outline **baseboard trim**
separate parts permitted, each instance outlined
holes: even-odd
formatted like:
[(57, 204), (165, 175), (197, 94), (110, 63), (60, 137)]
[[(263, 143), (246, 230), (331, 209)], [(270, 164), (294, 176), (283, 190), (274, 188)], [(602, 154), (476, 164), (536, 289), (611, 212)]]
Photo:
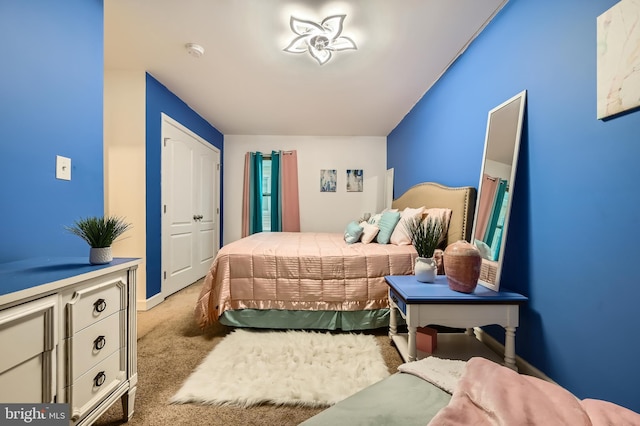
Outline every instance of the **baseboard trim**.
[(136, 300), (136, 307), (137, 311), (147, 311), (163, 302), (165, 298), (162, 295), (162, 293), (158, 293), (150, 298), (143, 300)]
[[(557, 383), (554, 381), (541, 371), (516, 354), (516, 364), (519, 373), (539, 378), (552, 383)], [(474, 330), (476, 337), (479, 340), (492, 350), (503, 357), (505, 349), (503, 344), (502, 344), (493, 337), (477, 326)]]

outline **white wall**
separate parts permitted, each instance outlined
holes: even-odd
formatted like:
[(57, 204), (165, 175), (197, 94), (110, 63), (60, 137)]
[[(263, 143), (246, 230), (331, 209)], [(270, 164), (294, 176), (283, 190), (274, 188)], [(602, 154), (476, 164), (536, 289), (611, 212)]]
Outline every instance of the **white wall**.
[(137, 257), (142, 259), (137, 275), (137, 300), (139, 306), (146, 297), (146, 213), (145, 200), (146, 196), (145, 175), (145, 93), (146, 87), (144, 71), (126, 71), (104, 70), (104, 151), (105, 213), (124, 217), (134, 226), (113, 244), (113, 255), (119, 257)]
[[(297, 150), (298, 161), (301, 232), (335, 232), (342, 233), (348, 222), (361, 217), (363, 213), (380, 211), (384, 206), (384, 193), (386, 166), (386, 137), (345, 137), (224, 135), (224, 152), (223, 245), (241, 238), (242, 202), (244, 167), (244, 157), (247, 151), (258, 151), (269, 154), (272, 150)], [(346, 192), (346, 169), (363, 169), (364, 192)], [(322, 169), (337, 169), (337, 192), (320, 192), (320, 173)]]
[(489, 175), (493, 177), (498, 177), (504, 179), (508, 181), (511, 177), (511, 165), (490, 160), (486, 158), (485, 163), (485, 168), (484, 173)]

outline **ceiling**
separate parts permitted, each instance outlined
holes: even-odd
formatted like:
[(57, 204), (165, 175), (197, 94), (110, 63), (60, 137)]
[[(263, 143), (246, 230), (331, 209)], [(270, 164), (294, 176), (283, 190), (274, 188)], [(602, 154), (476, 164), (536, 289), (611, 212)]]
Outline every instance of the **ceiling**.
[[(105, 70), (145, 70), (225, 135), (387, 136), (508, 0), (354, 0), (350, 1), (286, 0), (105, 0)], [(296, 36), (289, 26), (291, 16), (319, 23), (327, 16), (346, 14), (341, 35), (353, 39), (358, 49), (334, 52), (330, 61), (321, 66), (309, 53), (294, 54), (283, 51)], [(197, 43), (206, 50), (200, 59), (189, 55), (185, 47), (186, 43)]]

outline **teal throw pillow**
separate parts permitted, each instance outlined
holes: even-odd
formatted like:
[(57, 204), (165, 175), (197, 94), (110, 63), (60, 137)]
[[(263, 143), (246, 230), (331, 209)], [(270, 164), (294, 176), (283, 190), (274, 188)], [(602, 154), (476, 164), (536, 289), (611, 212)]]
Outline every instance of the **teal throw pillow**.
[(344, 234), (344, 238), (346, 243), (351, 244), (355, 243), (359, 241), (363, 232), (363, 228), (355, 221), (353, 221), (348, 224)]
[(376, 241), (381, 244), (388, 244), (391, 236), (395, 228), (399, 221), (401, 214), (398, 212), (385, 212), (380, 219), (376, 224), (379, 228), (378, 236), (376, 237)]

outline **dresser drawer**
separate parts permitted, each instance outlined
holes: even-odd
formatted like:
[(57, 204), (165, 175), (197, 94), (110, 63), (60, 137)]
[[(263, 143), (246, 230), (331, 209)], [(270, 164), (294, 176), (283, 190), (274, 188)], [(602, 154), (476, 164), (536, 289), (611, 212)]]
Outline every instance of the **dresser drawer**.
[(54, 295), (35, 300), (0, 311), (0, 402), (7, 403), (41, 403), (54, 401), (56, 382), (55, 369), (55, 348), (57, 344), (57, 314), (58, 298)]
[(70, 355), (68, 358), (68, 379), (67, 383), (72, 383), (93, 366), (100, 362), (125, 345), (124, 332), (124, 311), (119, 311), (83, 329), (68, 339), (67, 340), (67, 350)]
[(402, 300), (402, 299), (393, 289), (389, 289), (389, 296), (390, 300), (394, 303), (403, 314), (404, 315), (406, 315), (406, 302)]
[(55, 343), (55, 318), (57, 298), (53, 296), (48, 297), (0, 311), (0, 373), (13, 367), (44, 352), (53, 350)]
[(69, 337), (92, 324), (105, 318), (116, 312), (126, 308), (126, 277), (118, 276), (109, 280), (98, 282), (93, 285), (88, 286), (74, 292), (72, 299), (66, 304), (67, 314), (66, 337)]
[(72, 419), (76, 420), (94, 407), (103, 398), (125, 381), (126, 377), (124, 367), (121, 363), (121, 353), (124, 349), (115, 352), (81, 376), (74, 382), (72, 386), (67, 387), (68, 401), (70, 405), (70, 411)]
[(43, 375), (43, 371), (51, 368), (46, 366), (47, 362), (50, 364), (50, 357), (46, 359), (44, 352), (8, 370), (0, 373), (0, 401), (3, 403), (37, 403), (50, 402), (51, 398), (46, 390), (47, 384), (47, 377)]

